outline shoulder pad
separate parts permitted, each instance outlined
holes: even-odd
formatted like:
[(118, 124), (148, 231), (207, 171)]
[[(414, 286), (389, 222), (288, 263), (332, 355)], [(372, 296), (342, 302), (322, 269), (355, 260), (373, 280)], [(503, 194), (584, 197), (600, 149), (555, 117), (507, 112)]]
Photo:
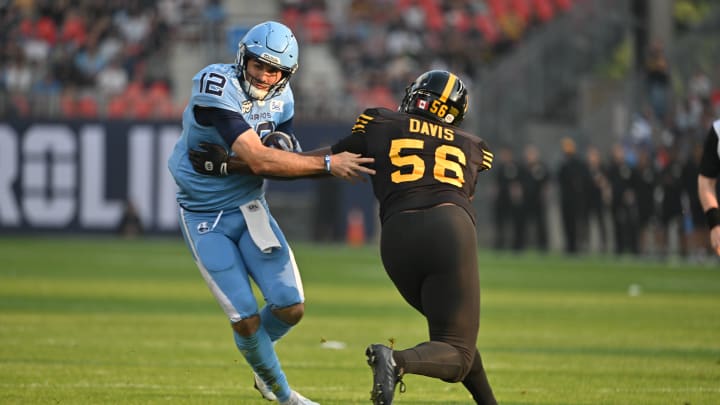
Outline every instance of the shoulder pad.
[(352, 129), (353, 133), (359, 132), (364, 134), (366, 126), (375, 120), (376, 121), (380, 119), (388, 119), (399, 118), (395, 115), (398, 113), (385, 108), (368, 108), (361, 114), (357, 117), (355, 124)]

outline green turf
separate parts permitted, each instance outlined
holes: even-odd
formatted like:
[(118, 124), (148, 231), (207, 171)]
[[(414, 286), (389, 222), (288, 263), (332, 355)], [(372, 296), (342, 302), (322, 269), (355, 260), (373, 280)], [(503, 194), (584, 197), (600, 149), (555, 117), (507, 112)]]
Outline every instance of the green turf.
[[(209, 293), (181, 240), (41, 239), (0, 238), (0, 404), (266, 404), (252, 388), (251, 373), (235, 349), (225, 317)], [(579, 405), (584, 404), (720, 404), (720, 268), (599, 258), (566, 259), (558, 256), (502, 255), (480, 251), (482, 293), (481, 333), (478, 341), (492, 385), (501, 404)], [(426, 336), (424, 321), (403, 302), (382, 271), (375, 246), (361, 247), (295, 245), (296, 257), (304, 278), (307, 301), (305, 319), (276, 347), (292, 386), (321, 404), (368, 404), (371, 377), (363, 353), (366, 344), (394, 339), (400, 349), (421, 342)], [(398, 404), (472, 404), (463, 387), (418, 376), (406, 376), (407, 392), (395, 396)], [(322, 339), (346, 343), (346, 349), (323, 349)], [(629, 296), (629, 286), (639, 285), (640, 295)]]

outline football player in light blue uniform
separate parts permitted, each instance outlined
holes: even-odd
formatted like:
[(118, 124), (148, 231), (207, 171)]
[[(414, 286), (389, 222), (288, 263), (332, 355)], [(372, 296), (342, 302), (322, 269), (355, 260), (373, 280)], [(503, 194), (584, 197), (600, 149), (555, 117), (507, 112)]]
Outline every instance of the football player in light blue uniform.
[[(320, 156), (302, 155), (264, 146), (260, 138), (273, 131), (293, 132), (294, 98), (288, 82), (298, 66), (298, 44), (292, 32), (285, 26), (276, 22), (266, 22), (253, 27), (240, 42), (235, 64), (213, 64), (202, 69), (193, 79), (192, 95), (183, 114), (182, 133), (167, 164), (179, 188), (177, 196), (182, 234), (202, 275), (216, 299), (230, 320), (236, 345), (255, 373), (255, 385), (264, 397), (285, 404), (315, 404), (290, 388), (272, 344), (286, 334), (301, 318), (304, 312), (304, 299), (302, 283), (292, 252), (281, 230), (269, 210), (263, 194), (263, 176), (298, 177), (327, 173), (349, 180), (374, 172), (362, 165), (373, 161), (350, 153)], [(199, 174), (194, 171), (188, 156), (189, 148), (202, 148), (203, 143), (219, 143), (247, 164), (247, 174), (228, 174), (226, 165), (210, 168), (218, 177)], [(251, 289), (251, 278), (258, 285), (267, 303), (260, 309)], [(298, 142), (294, 140), (295, 151), (299, 150)]]

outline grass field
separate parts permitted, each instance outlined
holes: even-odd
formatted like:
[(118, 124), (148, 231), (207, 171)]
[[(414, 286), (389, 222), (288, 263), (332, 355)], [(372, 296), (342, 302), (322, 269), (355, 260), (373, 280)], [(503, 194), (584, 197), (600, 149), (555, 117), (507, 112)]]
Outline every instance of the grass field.
[[(0, 404), (266, 404), (252, 388), (251, 372), (236, 350), (223, 313), (215, 303), (180, 240), (49, 239), (0, 238)], [(606, 258), (567, 258), (529, 254), (514, 256), (479, 252), (482, 289), (481, 331), (478, 343), (500, 404), (578, 405), (583, 404), (720, 404), (720, 266), (672, 265)], [(369, 404), (370, 370), (364, 359), (365, 345), (393, 338), (400, 349), (425, 340), (425, 322), (402, 301), (383, 272), (374, 246), (353, 249), (337, 245), (305, 245), (294, 246), (304, 280), (307, 301), (304, 321), (276, 346), (292, 387), (322, 404)], [(418, 376), (405, 376), (407, 392), (395, 396), (397, 404), (466, 404), (473, 403), (460, 384), (449, 384)], [(322, 348), (322, 339), (346, 343), (345, 349)]]

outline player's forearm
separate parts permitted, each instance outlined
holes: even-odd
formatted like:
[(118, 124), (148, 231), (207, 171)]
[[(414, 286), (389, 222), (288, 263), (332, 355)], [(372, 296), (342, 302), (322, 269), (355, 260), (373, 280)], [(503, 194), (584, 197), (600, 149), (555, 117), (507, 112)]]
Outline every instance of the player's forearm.
[(324, 147), (316, 149), (309, 151), (301, 152), (300, 154), (308, 156), (323, 156), (332, 154), (331, 148), (328, 146), (329, 147)]
[(254, 131), (249, 130), (239, 136), (231, 146), (241, 163), (231, 161), (233, 168), (243, 170), (242, 164), (246, 165), (250, 173), (261, 176), (300, 177), (315, 175), (326, 173), (327, 164), (324, 156), (305, 156), (298, 154), (267, 147), (262, 144)]
[[(239, 158), (234, 156), (229, 159), (227, 169), (228, 173), (235, 174), (258, 174), (251, 170), (250, 166)], [(275, 180), (289, 180), (295, 178), (301, 177), (306, 178), (325, 177), (329, 177), (332, 175), (324, 171), (322, 173), (312, 174), (301, 176), (297, 176), (287, 177), (276, 175), (262, 175), (263, 177)], [(309, 152), (304, 152), (301, 154), (309, 154), (313, 152), (313, 151)]]
[(262, 176), (297, 177), (321, 174), (326, 173), (324, 156), (304, 156), (297, 154), (278, 150), (270, 148), (264, 148), (267, 149), (261, 156), (258, 156), (250, 162), (248, 162), (248, 166), (252, 173)]
[(706, 177), (702, 175), (698, 175), (698, 196), (702, 206), (704, 212), (712, 208), (718, 208), (718, 201), (717, 196), (715, 191), (716, 187), (717, 180), (713, 178)]

